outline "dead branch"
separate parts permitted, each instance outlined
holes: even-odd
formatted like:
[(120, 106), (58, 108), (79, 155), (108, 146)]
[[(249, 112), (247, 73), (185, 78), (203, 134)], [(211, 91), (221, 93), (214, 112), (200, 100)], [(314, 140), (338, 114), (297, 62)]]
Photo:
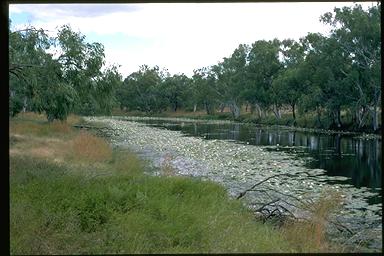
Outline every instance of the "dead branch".
[(247, 189), (239, 194), (239, 196), (235, 199), (239, 199), (246, 195), (247, 192), (252, 191), (259, 185), (273, 178), (280, 176), (288, 176), (292, 177), (297, 175), (298, 173), (293, 174), (285, 173), (281, 173), (283, 174), (279, 174), (273, 175), (257, 183), (248, 189)]
[[(277, 190), (276, 190), (272, 188), (268, 188), (268, 191), (272, 191), (276, 193), (280, 194), (284, 196), (292, 198), (304, 205), (307, 203), (305, 202), (299, 198), (290, 194), (286, 194)], [(262, 192), (267, 193), (267, 190), (259, 189), (253, 189), (248, 191)]]
[(92, 126), (86, 125), (73, 125), (73, 127), (81, 129), (89, 129), (104, 130), (104, 129), (109, 130), (122, 130), (124, 129), (117, 128), (105, 127), (107, 126), (103, 127)]
[(260, 207), (256, 210), (254, 211), (261, 212), (264, 207), (265, 209), (265, 207), (273, 204), (279, 201), (281, 199), (276, 199), (270, 202), (266, 203), (265, 203)]

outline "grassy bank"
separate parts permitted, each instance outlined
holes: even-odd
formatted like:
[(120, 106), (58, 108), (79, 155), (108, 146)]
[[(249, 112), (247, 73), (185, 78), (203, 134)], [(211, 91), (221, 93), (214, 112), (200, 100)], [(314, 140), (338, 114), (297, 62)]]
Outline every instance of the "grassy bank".
[[(72, 125), (81, 121), (79, 117), (71, 116), (66, 123), (55, 122), (49, 125), (41, 115), (27, 114), (10, 120), (10, 243), (11, 254), (74, 254), (85, 253), (89, 254), (120, 253), (183, 253), (256, 252), (312, 252), (327, 251), (332, 249), (324, 239), (324, 227), (311, 223), (295, 224), (277, 228), (270, 224), (256, 221), (254, 216), (238, 201), (229, 198), (224, 188), (214, 183), (169, 175), (160, 177), (145, 175), (146, 164), (130, 152), (113, 150), (104, 140), (89, 133), (73, 129)], [(168, 167), (164, 167), (164, 173), (171, 174)]]

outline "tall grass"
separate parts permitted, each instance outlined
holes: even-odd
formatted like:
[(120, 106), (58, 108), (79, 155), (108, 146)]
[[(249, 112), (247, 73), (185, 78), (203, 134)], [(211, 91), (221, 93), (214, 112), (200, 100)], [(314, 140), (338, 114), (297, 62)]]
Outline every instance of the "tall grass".
[(208, 252), (279, 252), (292, 250), (289, 245), (273, 227), (254, 222), (253, 216), (237, 201), (228, 199), (226, 192), (221, 186), (213, 183), (178, 177), (154, 177), (143, 175), (119, 175), (90, 180), (80, 175), (68, 175), (69, 171), (65, 165), (52, 164), (48, 161), (25, 157), (11, 157), (11, 254), (31, 254), (126, 253)]
[(292, 244), (299, 245), (297, 248), (300, 252), (325, 252), (331, 249), (341, 251), (344, 249), (340, 246), (329, 244), (326, 238), (326, 229), (330, 215), (339, 209), (342, 201), (340, 193), (333, 191), (323, 191), (319, 199), (313, 203), (305, 205), (304, 207), (310, 210), (312, 214), (309, 219), (301, 221), (290, 222), (286, 222), (282, 230), (285, 236)]
[(100, 138), (90, 134), (86, 132), (81, 131), (72, 141), (73, 145), (72, 157), (76, 160), (95, 161), (105, 161), (111, 158), (112, 154), (112, 150), (108, 143), (104, 140)]
[[(225, 189), (216, 183), (175, 176), (170, 164), (171, 157), (164, 162), (163, 172), (169, 176), (156, 177), (145, 175), (146, 164), (131, 152), (114, 150), (102, 139), (85, 132), (72, 129), (68, 132), (66, 124), (58, 123), (49, 124), (17, 119), (11, 121), (11, 136), (29, 134), (23, 140), (17, 139), (10, 145), (11, 149), (24, 150), (25, 154), (10, 154), (10, 246), (11, 254), (80, 254), (133, 253), (182, 253), (271, 252), (323, 251), (324, 240), (323, 223), (294, 225), (281, 230), (271, 225), (255, 221), (253, 214), (238, 201), (229, 198)], [(56, 153), (44, 158), (35, 157), (29, 149), (37, 146), (36, 141), (40, 141), (38, 145)], [(326, 200), (314, 209), (323, 217), (331, 207)], [(89, 169), (94, 169), (93, 163), (101, 163), (98, 171), (110, 174), (102, 176), (89, 176)], [(66, 161), (55, 162), (53, 158), (61, 157)], [(40, 128), (47, 129), (41, 133)], [(51, 136), (56, 139), (54, 144)]]
[(38, 136), (56, 136), (58, 135), (65, 136), (72, 133), (74, 124), (81, 122), (81, 118), (76, 116), (72, 115), (68, 117), (67, 121), (58, 121), (56, 120), (50, 123), (45, 119), (43, 119), (43, 116), (35, 113), (21, 113), (16, 118), (12, 119), (9, 126), (9, 130), (11, 134), (20, 134)]

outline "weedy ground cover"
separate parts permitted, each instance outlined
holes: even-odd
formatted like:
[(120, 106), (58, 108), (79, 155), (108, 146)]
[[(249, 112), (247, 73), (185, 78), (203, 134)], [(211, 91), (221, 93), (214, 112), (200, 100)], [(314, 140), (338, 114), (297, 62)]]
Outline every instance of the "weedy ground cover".
[[(256, 252), (294, 252), (308, 250), (308, 244), (294, 237), (303, 235), (299, 229), (285, 232), (269, 224), (255, 221), (254, 215), (238, 201), (229, 198), (225, 189), (221, 186), (212, 182), (173, 176), (169, 169), (165, 170), (169, 175), (160, 177), (145, 175), (146, 164), (131, 152), (114, 150), (102, 139), (86, 132), (75, 130), (72, 125), (81, 120), (73, 116), (65, 123), (48, 123), (36, 115), (29, 114), (10, 120), (10, 244), (11, 254), (53, 254), (156, 253), (189, 253)], [(327, 251), (323, 240), (321, 244), (311, 243), (311, 251)]]

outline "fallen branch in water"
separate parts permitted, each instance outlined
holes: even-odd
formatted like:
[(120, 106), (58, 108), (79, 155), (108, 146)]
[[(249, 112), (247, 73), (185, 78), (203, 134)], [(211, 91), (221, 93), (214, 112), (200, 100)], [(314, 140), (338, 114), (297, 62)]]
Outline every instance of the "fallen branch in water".
[[(250, 191), (254, 191), (255, 188), (265, 182), (273, 178), (280, 176), (286, 176), (293, 177), (300, 173), (291, 174), (287, 173), (281, 173), (283, 174), (279, 174), (273, 175), (257, 183), (248, 189), (247, 189), (239, 194), (239, 196), (235, 199), (239, 199), (246, 195), (246, 193)], [(302, 173), (304, 173), (303, 171)]]
[[(311, 200), (306, 201), (296, 196), (279, 191), (270, 187), (257, 188), (257, 187), (271, 179), (280, 176), (286, 176), (295, 177), (299, 173), (292, 174), (284, 173), (280, 174), (273, 175), (257, 183), (239, 194), (236, 199), (239, 199), (243, 197), (250, 191), (257, 192), (265, 194), (269, 199), (270, 201), (267, 202), (253, 203), (250, 205), (261, 205), (254, 212), (262, 213), (263, 219), (269, 219), (270, 217), (278, 215), (281, 219), (283, 216), (287, 217), (287, 213), (293, 220), (305, 220), (309, 221), (311, 218), (306, 218), (296, 216), (293, 212), (286, 207), (281, 204), (284, 204), (300, 210), (305, 211), (311, 214), (316, 214), (315, 210), (311, 206), (314, 202)], [(326, 217), (322, 219), (329, 223), (334, 225), (339, 231), (346, 231), (353, 236), (355, 234), (349, 228), (337, 221), (333, 221)], [(299, 205), (295, 204), (275, 195), (276, 196), (271, 196), (269, 192), (273, 192), (280, 195), (294, 200), (299, 203)]]
[(95, 126), (83, 125), (73, 125), (73, 127), (83, 129), (102, 129), (115, 130), (119, 130), (121, 129), (117, 129), (109, 127), (99, 127)]

